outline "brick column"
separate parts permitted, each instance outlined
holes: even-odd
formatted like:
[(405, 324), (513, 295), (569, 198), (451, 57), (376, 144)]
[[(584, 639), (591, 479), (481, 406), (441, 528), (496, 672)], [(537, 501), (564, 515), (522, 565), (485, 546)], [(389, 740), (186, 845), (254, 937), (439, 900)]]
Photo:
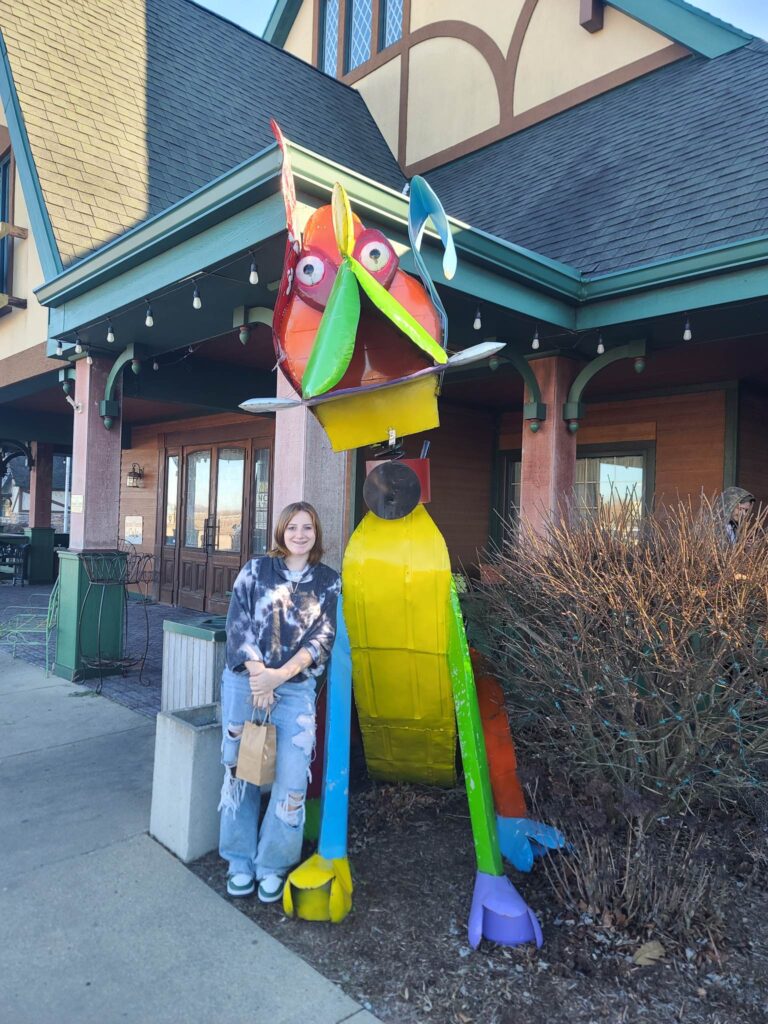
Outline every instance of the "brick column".
[(571, 384), (578, 371), (578, 363), (560, 356), (532, 360), (531, 365), (540, 387), (543, 401), (547, 406), (547, 417), (536, 434), (531, 431), (527, 423), (523, 427), (521, 471), (521, 494), (520, 507), (521, 521), (540, 534), (545, 534), (549, 522), (560, 520), (572, 496), (575, 478), (576, 448), (576, 435), (570, 432), (561, 412)]
[(30, 475), (30, 500), (29, 527), (51, 527), (52, 478), (53, 470), (53, 445), (36, 442), (31, 445), (34, 462)]
[(84, 358), (76, 363), (75, 398), (82, 410), (74, 413), (70, 549), (76, 551), (115, 548), (118, 536), (121, 453), (121, 416), (116, 416), (110, 430), (106, 430), (99, 414), (99, 403), (104, 397), (106, 382), (112, 363), (102, 358), (95, 357), (90, 367)]
[[(272, 506), (273, 510), (273, 526), (281, 510), (289, 503), (302, 500), (309, 502), (317, 509), (323, 530), (326, 563), (340, 571), (344, 550), (352, 528), (355, 452), (335, 453), (318, 421), (304, 406), (276, 412)], [(278, 374), (277, 397), (295, 397), (295, 393), (282, 374)]]
[(95, 356), (91, 366), (85, 358), (77, 361), (74, 398), (80, 409), (73, 412), (73, 459), (69, 550), (59, 552), (60, 602), (55, 673), (65, 678), (74, 679), (99, 673), (93, 666), (94, 659), (115, 660), (121, 657), (123, 650), (123, 588), (119, 585), (93, 585), (87, 570), (92, 565), (85, 552), (116, 550), (118, 534), (121, 457), (121, 415), (114, 416), (111, 429), (107, 431), (99, 414), (99, 404), (103, 397), (112, 362)]

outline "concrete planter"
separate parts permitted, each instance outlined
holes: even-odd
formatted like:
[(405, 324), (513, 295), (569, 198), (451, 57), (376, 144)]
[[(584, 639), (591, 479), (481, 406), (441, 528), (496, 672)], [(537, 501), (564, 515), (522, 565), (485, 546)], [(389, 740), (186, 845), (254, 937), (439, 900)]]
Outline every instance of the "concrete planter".
[(220, 762), (221, 735), (220, 710), (217, 704), (207, 704), (202, 706), (160, 713), (157, 718), (150, 828), (150, 834), (186, 863), (218, 847), (219, 819), (217, 808), (224, 770)]
[(163, 660), (161, 702), (161, 711), (167, 711), (213, 703), (219, 700), (220, 682), (226, 655), (226, 634), (219, 619), (208, 619), (194, 625), (166, 620), (163, 624)]

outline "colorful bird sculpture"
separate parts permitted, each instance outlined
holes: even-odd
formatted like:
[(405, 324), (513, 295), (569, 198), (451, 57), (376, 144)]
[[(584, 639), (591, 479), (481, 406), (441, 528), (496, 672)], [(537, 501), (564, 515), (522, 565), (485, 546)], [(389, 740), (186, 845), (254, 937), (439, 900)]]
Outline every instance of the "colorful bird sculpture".
[[(445, 541), (424, 506), (427, 460), (381, 460), (366, 478), (364, 494), (369, 510), (351, 537), (344, 556), (338, 630), (330, 666), (319, 850), (290, 874), (284, 892), (285, 912), (310, 920), (342, 921), (352, 907), (352, 878), (346, 848), (351, 700), (353, 688), (369, 773), (375, 778), (450, 786), (456, 783), (456, 739), (461, 753), (477, 861), (477, 872), (468, 925), (470, 945), (477, 947), (482, 937), (506, 944), (543, 940), (538, 920), (503, 872), (501, 854), (520, 870), (530, 870), (535, 855), (565, 845), (557, 829), (528, 820), (501, 690), (486, 664), (472, 665)], [(401, 270), (394, 247), (380, 232), (365, 228), (352, 212), (342, 186), (335, 186), (332, 204), (312, 213), (300, 240), (295, 230), (293, 181), (285, 142), (275, 126), (284, 155), (283, 186), (289, 231), (285, 266), (272, 326), (279, 366), (301, 399), (321, 421), (336, 451), (383, 442), (438, 426), (437, 401), (440, 374), (455, 365), (490, 356), (502, 345), (477, 346), (452, 358), (446, 352), (448, 318), (419, 251), (425, 227), (430, 218), (445, 248), (444, 270), (450, 279), (457, 263), (448, 219), (432, 189), (418, 177), (410, 187), (409, 236), (421, 283)], [(257, 399), (242, 406), (260, 412), (268, 403)], [(271, 409), (297, 402), (272, 400)]]

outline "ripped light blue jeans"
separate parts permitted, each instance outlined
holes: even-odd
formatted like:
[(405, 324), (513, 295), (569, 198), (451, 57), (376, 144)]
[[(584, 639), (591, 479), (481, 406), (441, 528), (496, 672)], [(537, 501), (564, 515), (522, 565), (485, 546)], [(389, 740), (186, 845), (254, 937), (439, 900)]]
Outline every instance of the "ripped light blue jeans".
[(270, 712), (270, 721), (276, 728), (276, 771), (267, 809), (260, 828), (261, 787), (236, 779), (234, 775), (243, 723), (248, 720), (264, 722), (267, 712), (253, 709), (247, 673), (234, 673), (225, 667), (221, 685), (222, 761), (226, 769), (220, 804), (220, 855), (229, 862), (229, 875), (246, 874), (260, 880), (271, 874), (283, 876), (300, 860), (303, 837), (306, 792), (315, 738), (315, 679), (284, 684), (275, 691), (276, 701)]

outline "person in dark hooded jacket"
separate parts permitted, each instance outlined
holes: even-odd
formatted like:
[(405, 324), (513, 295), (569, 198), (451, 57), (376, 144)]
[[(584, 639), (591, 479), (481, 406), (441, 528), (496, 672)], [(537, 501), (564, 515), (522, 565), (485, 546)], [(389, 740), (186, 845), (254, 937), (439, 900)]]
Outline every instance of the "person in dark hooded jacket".
[(756, 498), (749, 492), (742, 488), (734, 486), (726, 489), (720, 496), (718, 504), (718, 513), (723, 525), (728, 543), (734, 544), (738, 537), (740, 527), (752, 510)]

